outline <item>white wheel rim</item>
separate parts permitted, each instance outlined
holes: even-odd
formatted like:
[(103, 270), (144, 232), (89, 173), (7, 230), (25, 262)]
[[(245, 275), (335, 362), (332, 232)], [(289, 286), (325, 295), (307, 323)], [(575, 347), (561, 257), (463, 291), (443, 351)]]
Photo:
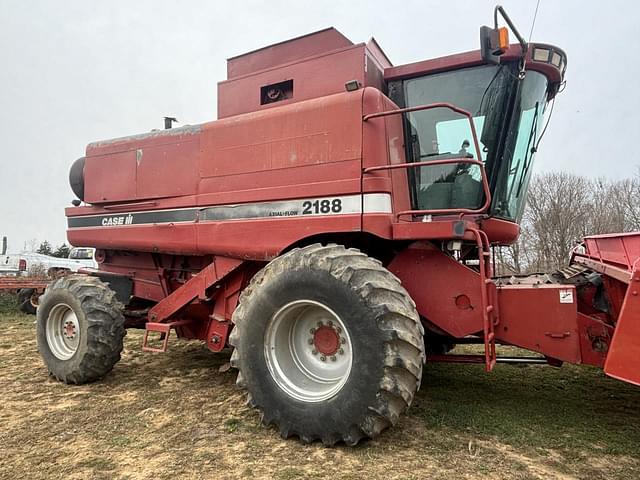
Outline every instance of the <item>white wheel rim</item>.
[(67, 360), (75, 354), (78, 348), (81, 333), (79, 323), (77, 317), (72, 308), (63, 303), (55, 305), (50, 311), (46, 323), (45, 330), (47, 343), (54, 356), (61, 360)]
[(339, 316), (324, 304), (310, 300), (298, 300), (287, 304), (277, 311), (270, 320), (265, 331), (265, 356), (271, 376), (280, 388), (293, 398), (306, 402), (320, 402), (335, 396), (345, 384), (351, 371), (353, 354), (349, 333)]

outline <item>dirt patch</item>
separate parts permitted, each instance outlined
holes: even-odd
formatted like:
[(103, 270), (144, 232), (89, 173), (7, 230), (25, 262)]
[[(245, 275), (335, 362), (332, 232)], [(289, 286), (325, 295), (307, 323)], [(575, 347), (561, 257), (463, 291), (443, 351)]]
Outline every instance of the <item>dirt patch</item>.
[(546, 367), (500, 367), (489, 376), (476, 366), (444, 365), (429, 366), (414, 405), (397, 427), (355, 448), (303, 445), (296, 440), (281, 440), (274, 428), (261, 427), (258, 413), (246, 406), (243, 394), (235, 388), (235, 371), (218, 372), (229, 359), (229, 353), (213, 354), (197, 342), (173, 341), (167, 354), (147, 354), (140, 351), (141, 333), (129, 330), (122, 359), (108, 377), (89, 386), (67, 386), (49, 378), (36, 350), (33, 316), (0, 315), (3, 333), (0, 339), (0, 440), (4, 453), (0, 458), (0, 479), (29, 478), (111, 479), (216, 478), (296, 479), (300, 478), (367, 479), (496, 479), (640, 478), (640, 389), (607, 378), (595, 369), (572, 367), (557, 369)]

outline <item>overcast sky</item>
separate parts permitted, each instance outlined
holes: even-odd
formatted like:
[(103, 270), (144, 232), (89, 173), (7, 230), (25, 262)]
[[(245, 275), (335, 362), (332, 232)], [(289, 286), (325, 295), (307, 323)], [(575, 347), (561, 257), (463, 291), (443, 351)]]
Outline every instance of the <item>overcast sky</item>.
[[(9, 236), (10, 251), (17, 252), (32, 238), (58, 244), (66, 240), (64, 209), (74, 197), (68, 185), (68, 169), (90, 141), (143, 132), (162, 127), (162, 116), (170, 115), (190, 124), (216, 119), (216, 82), (225, 78), (226, 58), (333, 25), (354, 42), (366, 41), (373, 35), (395, 65), (477, 49), (479, 25), (491, 24), (494, 2), (453, 0), (439, 1), (258, 1), (0, 1), (0, 234)], [(637, 165), (640, 95), (640, 68), (637, 60), (639, 3), (630, 0), (601, 2), (541, 0), (532, 40), (560, 45), (568, 54), (567, 88), (557, 100), (551, 123), (537, 155), (534, 171), (563, 170), (594, 176), (620, 178), (634, 174)], [(503, 5), (522, 32), (528, 37), (536, 1), (503, 1)]]

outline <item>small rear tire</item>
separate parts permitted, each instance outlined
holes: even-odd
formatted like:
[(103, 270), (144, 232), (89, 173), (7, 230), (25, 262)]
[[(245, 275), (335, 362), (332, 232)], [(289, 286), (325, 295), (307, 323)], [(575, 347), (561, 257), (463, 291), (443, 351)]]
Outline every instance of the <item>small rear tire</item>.
[(382, 266), (380, 262), (356, 250), (337, 245), (324, 246), (317, 244), (291, 251), (275, 259), (256, 275), (242, 294), (233, 316), (234, 327), (229, 342), (235, 347), (230, 364), (239, 370), (237, 384), (248, 390), (248, 403), (262, 411), (264, 425), (275, 424), (284, 438), (294, 435), (306, 443), (319, 439), (327, 446), (340, 441), (353, 446), (363, 438), (373, 438), (397, 422), (400, 415), (409, 407), (420, 384), (425, 353), (422, 327), (414, 303), (397, 278)]
[(19, 310), (24, 313), (31, 315), (35, 315), (37, 310), (37, 295), (35, 289), (22, 289), (18, 291), (18, 298)]
[(122, 306), (117, 300), (113, 291), (98, 278), (84, 275), (69, 275), (56, 280), (48, 286), (40, 300), (37, 312), (37, 341), (39, 351), (51, 375), (63, 382), (73, 384), (87, 383), (101, 378), (112, 370), (113, 366), (119, 361), (125, 334)]

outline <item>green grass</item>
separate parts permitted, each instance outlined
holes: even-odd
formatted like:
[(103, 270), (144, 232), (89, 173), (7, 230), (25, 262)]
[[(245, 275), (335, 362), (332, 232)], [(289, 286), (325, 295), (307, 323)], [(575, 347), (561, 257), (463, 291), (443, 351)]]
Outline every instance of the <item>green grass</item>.
[[(409, 414), (421, 420), (424, 427), (439, 439), (438, 450), (454, 452), (461, 439), (468, 440), (470, 453), (475, 449), (474, 442), (481, 442), (485, 445), (494, 442), (507, 445), (515, 451), (530, 457), (547, 457), (545, 464), (558, 472), (592, 479), (623, 478), (640, 478), (640, 388), (610, 378), (597, 368), (583, 366), (565, 365), (561, 368), (545, 366), (515, 366), (498, 365), (490, 375), (484, 372), (483, 367), (439, 364), (427, 367), (422, 389)], [(526, 465), (513, 462), (512, 469), (526, 471)], [(609, 464), (605, 469), (601, 463)]]
[(529, 448), (576, 449), (615, 455), (637, 455), (640, 448), (640, 428), (638, 404), (640, 397), (638, 387), (622, 383), (606, 377), (599, 369), (566, 365), (559, 369), (547, 366), (534, 366), (516, 367), (499, 365), (492, 374), (485, 374), (480, 367), (453, 365), (439, 365), (427, 369), (427, 375), (423, 382), (429, 393), (412, 411), (423, 420), (426, 427), (433, 430), (466, 432), (487, 437), (495, 436), (514, 446), (525, 446)]
[(18, 304), (17, 299), (17, 295), (3, 292), (0, 292), (0, 314), (13, 314), (17, 312)]

